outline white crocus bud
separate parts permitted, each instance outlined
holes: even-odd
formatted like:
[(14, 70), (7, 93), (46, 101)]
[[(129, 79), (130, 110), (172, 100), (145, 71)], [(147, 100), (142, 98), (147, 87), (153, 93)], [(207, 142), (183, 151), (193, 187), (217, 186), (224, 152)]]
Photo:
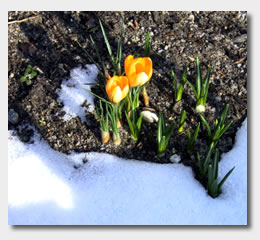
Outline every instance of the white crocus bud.
[(203, 105), (197, 105), (196, 108), (196, 112), (199, 113), (205, 112), (205, 106)]
[(148, 122), (150, 123), (157, 122), (158, 120), (158, 118), (156, 114), (152, 112), (145, 110), (146, 111), (142, 111), (141, 114), (142, 116), (143, 114), (143, 119)]

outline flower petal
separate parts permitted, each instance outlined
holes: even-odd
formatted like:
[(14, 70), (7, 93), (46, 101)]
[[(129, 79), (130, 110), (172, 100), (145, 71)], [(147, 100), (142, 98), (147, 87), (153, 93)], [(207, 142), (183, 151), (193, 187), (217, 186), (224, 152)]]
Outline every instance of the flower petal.
[(133, 82), (132, 86), (131, 84), (128, 84), (132, 87), (141, 86), (145, 84), (149, 79), (146, 73), (144, 72), (140, 72), (142, 73), (138, 73), (135, 77), (133, 81)]
[(129, 70), (129, 67), (132, 63), (134, 59), (133, 55), (129, 55), (128, 57), (127, 55), (127, 59), (126, 57), (124, 64), (126, 74)]
[(152, 65), (152, 61), (149, 57), (145, 57), (144, 59), (145, 63), (145, 66), (144, 71), (147, 75), (149, 79), (151, 78), (153, 71)]
[(111, 97), (111, 101), (114, 103), (119, 103), (122, 99), (122, 92), (119, 86), (116, 86), (112, 91)]

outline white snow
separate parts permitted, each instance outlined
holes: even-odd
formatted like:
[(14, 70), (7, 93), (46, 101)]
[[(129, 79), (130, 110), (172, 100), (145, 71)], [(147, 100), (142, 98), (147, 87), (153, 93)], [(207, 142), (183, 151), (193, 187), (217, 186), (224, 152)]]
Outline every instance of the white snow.
[[(8, 131), (8, 221), (10, 225), (247, 225), (247, 120), (245, 120), (241, 128), (237, 133), (235, 145), (231, 151), (223, 155), (219, 165), (219, 177), (221, 178), (235, 165), (235, 169), (223, 186), (223, 192), (217, 199), (212, 199), (200, 183), (194, 178), (192, 169), (181, 164), (166, 164), (162, 165), (127, 159), (122, 159), (115, 156), (103, 153), (74, 153), (66, 155), (53, 150), (39, 135), (35, 129), (34, 144), (26, 144), (21, 142), (12, 131)], [(93, 97), (82, 89), (83, 87), (88, 88), (84, 83), (94, 82), (98, 71), (94, 65), (88, 65), (87, 69), (79, 68), (72, 70), (71, 79), (63, 83), (60, 93), (60, 100), (64, 103), (64, 107), (69, 117), (80, 116), (84, 121), (85, 109), (78, 107), (87, 98), (88, 103), (93, 104)], [(82, 159), (87, 159), (87, 163), (83, 164)], [(71, 83), (76, 87), (67, 87)]]
[(85, 113), (85, 108), (81, 106), (86, 100), (89, 105), (87, 111), (94, 111), (94, 106), (93, 95), (85, 91), (84, 88), (90, 90), (91, 85), (86, 85), (87, 82), (91, 84), (96, 83), (96, 78), (98, 74), (98, 69), (95, 64), (88, 64), (84, 67), (86, 68), (78, 67), (72, 70), (70, 75), (70, 79), (62, 81), (61, 88), (57, 92), (59, 95), (58, 101), (63, 102), (64, 105), (63, 110), (67, 113), (63, 117), (64, 120), (69, 120), (74, 117), (79, 116), (82, 121), (86, 122)]
[[(245, 121), (237, 134), (235, 146), (229, 153), (223, 154), (220, 164), (220, 178), (231, 168), (237, 166), (223, 187), (223, 192), (216, 200), (209, 197), (200, 183), (195, 180), (191, 169), (181, 164), (171, 164), (163, 165), (119, 158), (108, 154), (100, 153), (74, 153), (69, 156), (52, 150), (45, 141), (41, 140), (38, 134), (34, 137), (34, 144), (24, 144), (9, 130), (8, 151), (8, 193), (9, 225), (48, 225), (52, 224), (57, 225), (63, 224), (74, 225), (150, 225), (247, 225), (247, 122)], [(81, 163), (85, 156), (88, 160), (86, 164)], [(76, 170), (74, 165), (79, 166)]]

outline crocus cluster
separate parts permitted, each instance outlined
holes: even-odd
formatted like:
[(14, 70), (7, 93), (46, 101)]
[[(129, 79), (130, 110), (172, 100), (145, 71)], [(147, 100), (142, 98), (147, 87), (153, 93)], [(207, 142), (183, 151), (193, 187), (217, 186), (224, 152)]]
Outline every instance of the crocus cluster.
[[(148, 57), (139, 57), (135, 59), (133, 55), (129, 55), (125, 60), (124, 64), (126, 76), (119, 76), (115, 75), (108, 79), (105, 87), (107, 95), (109, 100), (112, 104), (111, 113), (110, 113), (112, 125), (113, 133), (115, 141), (113, 142), (117, 145), (120, 144), (120, 138), (117, 130), (115, 126), (116, 122), (120, 122), (119, 119), (121, 109), (120, 107), (120, 103), (127, 95), (129, 100), (132, 104), (132, 95), (139, 95), (139, 91), (131, 91), (135, 88), (141, 87), (150, 80), (153, 72), (152, 63), (151, 59)], [(140, 99), (135, 97), (135, 99)]]
[(148, 57), (139, 57), (135, 59), (134, 59), (133, 55), (129, 55), (125, 60), (125, 64), (124, 62), (126, 76), (116, 76), (116, 75), (110, 78), (107, 82), (106, 87), (106, 91), (109, 99), (112, 103), (116, 104), (118, 103), (126, 97), (128, 93), (130, 88), (143, 86), (145, 83), (149, 81), (151, 77), (153, 72), (152, 63), (151, 59)]

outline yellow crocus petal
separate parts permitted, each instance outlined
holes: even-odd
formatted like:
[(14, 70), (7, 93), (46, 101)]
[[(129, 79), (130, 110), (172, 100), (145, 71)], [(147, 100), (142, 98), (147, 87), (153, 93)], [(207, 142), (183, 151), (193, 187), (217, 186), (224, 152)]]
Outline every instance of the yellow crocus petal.
[(123, 83), (124, 83), (123, 87), (121, 87), (122, 95), (122, 99), (124, 99), (127, 95), (129, 91), (128, 78), (124, 76), (121, 77)]
[(109, 99), (111, 102), (116, 103), (120, 102), (121, 100), (127, 96), (129, 90), (128, 79), (127, 77), (123, 76), (114, 76), (108, 80), (105, 88)]
[(150, 80), (151, 77), (153, 72), (152, 64), (152, 61), (149, 57), (145, 57), (147, 58), (144, 58), (145, 64), (145, 70), (144, 70)]
[(133, 55), (128, 55), (130, 56), (126, 56), (128, 57), (126, 58), (124, 63), (125, 71), (127, 72), (129, 67), (132, 63), (134, 59)]
[(119, 103), (122, 99), (122, 92), (119, 86), (117, 86), (112, 90), (111, 97), (112, 97), (111, 101), (114, 103)]
[(129, 86), (132, 87), (142, 86), (144, 84), (151, 78), (153, 72), (152, 65), (152, 60), (148, 57), (141, 58), (143, 57), (141, 57), (134, 59), (132, 55), (130, 55), (126, 58), (125, 63), (125, 69), (126, 75), (129, 81)]
[(116, 85), (112, 78), (111, 78), (107, 80), (106, 87), (106, 91), (109, 96), (108, 92), (109, 93), (110, 92), (114, 85), (115, 87)]
[(149, 78), (145, 72), (142, 72), (137, 74), (135, 79), (136, 83), (137, 84), (139, 84), (136, 86), (141, 86), (145, 84), (149, 79)]

